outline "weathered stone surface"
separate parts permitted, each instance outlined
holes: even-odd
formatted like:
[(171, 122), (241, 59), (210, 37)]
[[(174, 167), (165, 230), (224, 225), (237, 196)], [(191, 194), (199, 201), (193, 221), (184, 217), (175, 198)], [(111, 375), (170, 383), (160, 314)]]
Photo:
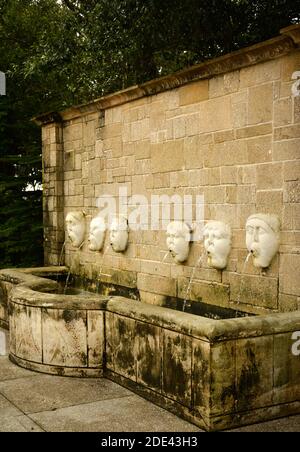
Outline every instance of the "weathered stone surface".
[(163, 393), (172, 399), (188, 407), (191, 407), (191, 389), (192, 357), (192, 340), (186, 336), (166, 330), (164, 331), (163, 346), (163, 374), (162, 385)]
[(280, 78), (281, 70), (281, 65), (279, 61), (275, 60), (276, 61), (272, 61), (264, 62), (255, 66), (252, 66), (241, 70), (240, 77), (241, 83), (241, 87), (248, 87), (267, 82), (268, 81), (272, 81)]
[(144, 274), (140, 273), (142, 274), (138, 274), (138, 282), (137, 286), (139, 290), (145, 291), (147, 292), (151, 292), (162, 295), (176, 296), (176, 281), (172, 279), (160, 277), (148, 274)]
[(264, 124), (253, 126), (245, 127), (237, 130), (236, 133), (236, 137), (239, 139), (256, 137), (271, 134), (273, 130), (272, 127), (272, 123), (266, 123), (268, 124)]
[(129, 391), (105, 379), (91, 379), (65, 378), (43, 375), (38, 375), (31, 378), (19, 378), (15, 380), (11, 380), (0, 383), (0, 389), (1, 393), (23, 412), (27, 414), (48, 411), (54, 411), (63, 407), (74, 406), (81, 403), (89, 403), (102, 400), (109, 400), (115, 397), (125, 397), (131, 395)]
[(1, 420), (1, 425), (0, 430), (1, 432), (12, 433), (20, 433), (31, 432), (29, 433), (38, 432), (43, 432), (45, 431), (41, 428), (34, 422), (26, 416), (20, 415), (16, 415), (18, 416), (6, 417)]
[(183, 144), (184, 144), (183, 140), (177, 140), (173, 142), (166, 142), (162, 144), (152, 145), (151, 152), (151, 169), (153, 173), (167, 172), (172, 171), (179, 171), (184, 169), (184, 163)]
[(180, 106), (188, 105), (200, 102), (209, 99), (209, 87), (208, 80), (193, 83), (185, 86), (179, 89), (179, 102)]
[(136, 380), (136, 351), (135, 346), (136, 322), (129, 318), (119, 316), (111, 313), (106, 313), (106, 351), (107, 367), (117, 373), (127, 378)]
[(88, 367), (103, 368), (103, 363), (105, 347), (104, 320), (104, 313), (101, 311), (88, 311), (87, 314), (88, 336), (87, 343), (88, 341)]
[(299, 400), (300, 394), (300, 387), (299, 383), (300, 375), (299, 356), (294, 355), (292, 348), (296, 341), (293, 338), (293, 333), (291, 332), (286, 334), (282, 334), (274, 336), (274, 403), (284, 403)]
[(4, 382), (10, 380), (15, 380), (27, 377), (35, 378), (34, 377), (39, 375), (40, 374), (36, 373), (23, 369), (22, 368), (15, 365), (9, 360), (7, 356), (1, 356), (0, 359), (0, 382)]
[(280, 291), (286, 294), (299, 296), (299, 285), (298, 287), (300, 276), (300, 254), (287, 254), (281, 257), (280, 268), (280, 276), (281, 274), (280, 283)]
[(193, 404), (195, 411), (201, 415), (199, 416), (209, 417), (210, 413), (211, 380), (210, 375), (212, 370), (211, 365), (211, 358), (210, 351), (211, 347), (209, 343), (203, 341), (193, 340), (192, 347), (193, 347), (192, 352), (193, 352), (192, 359), (192, 384)]
[(136, 327), (136, 349), (137, 371), (137, 382), (161, 393), (161, 389), (162, 381), (161, 383), (162, 367), (162, 346), (161, 329), (146, 323), (137, 322)]
[(273, 390), (273, 349), (275, 354), (277, 353), (273, 348), (273, 337), (260, 337), (255, 339), (241, 340), (237, 341), (236, 346), (236, 381), (238, 397), (237, 404), (237, 411), (242, 411), (267, 406), (272, 404)]
[(236, 341), (230, 341), (214, 345), (211, 348), (211, 389), (210, 398), (211, 410), (210, 414), (213, 416), (223, 414), (235, 412), (236, 401), (241, 395), (237, 392), (236, 383)]
[(59, 409), (54, 412), (49, 411), (35, 414), (30, 417), (32, 418), (47, 431), (56, 432), (92, 432), (96, 433), (103, 432), (132, 432), (175, 432), (198, 432), (199, 428), (148, 402), (139, 397), (132, 394), (126, 397), (119, 397), (117, 395), (110, 400), (106, 400)]
[(44, 309), (42, 317), (43, 345), (43, 360), (44, 364), (56, 366), (83, 367), (87, 367), (87, 341), (86, 326), (87, 324), (86, 311), (64, 310), (58, 310)]
[(258, 165), (256, 172), (256, 184), (257, 190), (281, 189), (283, 185), (283, 167), (281, 163), (276, 164), (268, 164)]
[(284, 180), (287, 181), (298, 181), (300, 178), (300, 161), (293, 161), (289, 162), (285, 162), (284, 165)]
[(200, 119), (200, 132), (204, 133), (224, 130), (232, 128), (232, 108), (229, 95), (222, 98), (217, 98), (204, 102), (199, 105)]
[(259, 124), (268, 122), (272, 120), (273, 114), (273, 84), (269, 84), (261, 85), (249, 89), (249, 124)]
[(15, 354), (21, 358), (33, 361), (42, 362), (42, 327), (41, 310), (38, 308), (33, 308), (17, 305), (13, 305), (13, 327), (10, 336), (10, 341), (12, 345), (12, 349), (15, 353)]
[(190, 286), (190, 290), (188, 292), (189, 284), (189, 279), (178, 279), (178, 297), (184, 299), (188, 298), (189, 300), (202, 301), (205, 303), (215, 305), (221, 306), (228, 307), (229, 303), (229, 286), (225, 284), (215, 283), (214, 282), (196, 281), (192, 282)]
[(248, 304), (259, 307), (263, 307), (273, 309), (277, 309), (278, 303), (278, 278), (269, 278), (257, 276), (243, 275), (232, 274), (230, 276), (231, 287), (230, 296), (231, 301), (233, 301), (244, 304)]

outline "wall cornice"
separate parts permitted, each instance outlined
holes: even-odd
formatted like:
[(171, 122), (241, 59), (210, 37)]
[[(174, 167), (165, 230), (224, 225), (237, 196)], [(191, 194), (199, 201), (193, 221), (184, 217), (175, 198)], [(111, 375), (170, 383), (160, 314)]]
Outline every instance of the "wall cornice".
[(265, 42), (210, 60), (177, 72), (173, 74), (150, 81), (143, 84), (131, 87), (95, 100), (89, 103), (77, 106), (71, 107), (59, 113), (49, 113), (40, 115), (34, 118), (35, 123), (41, 126), (52, 123), (71, 120), (87, 114), (91, 114), (137, 100), (147, 96), (151, 96), (169, 90), (174, 89), (192, 82), (210, 78), (264, 62), (281, 57), (291, 52), (299, 47), (300, 43), (300, 25), (294, 25), (281, 30), (281, 35)]

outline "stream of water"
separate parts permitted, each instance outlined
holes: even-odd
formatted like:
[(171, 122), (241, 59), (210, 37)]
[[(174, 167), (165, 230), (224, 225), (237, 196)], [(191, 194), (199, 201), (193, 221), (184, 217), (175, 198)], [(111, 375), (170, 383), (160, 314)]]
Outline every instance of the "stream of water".
[(201, 266), (202, 264), (205, 253), (203, 253), (200, 257), (195, 266), (194, 267), (193, 271), (190, 278), (186, 294), (183, 305), (183, 312), (185, 312), (187, 302), (190, 295), (192, 284), (195, 277), (195, 275), (197, 268)]

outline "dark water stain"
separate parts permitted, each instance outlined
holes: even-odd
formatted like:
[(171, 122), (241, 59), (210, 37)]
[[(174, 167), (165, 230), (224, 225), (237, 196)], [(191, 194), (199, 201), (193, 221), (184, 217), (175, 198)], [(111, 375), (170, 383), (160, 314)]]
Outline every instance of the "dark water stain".
[(255, 354), (251, 348), (247, 346), (246, 353), (247, 360), (244, 364), (242, 368), (240, 377), (237, 386), (237, 395), (239, 402), (239, 408), (247, 408), (251, 405), (251, 401), (255, 398), (258, 392), (261, 379), (260, 377), (258, 363), (257, 365)]

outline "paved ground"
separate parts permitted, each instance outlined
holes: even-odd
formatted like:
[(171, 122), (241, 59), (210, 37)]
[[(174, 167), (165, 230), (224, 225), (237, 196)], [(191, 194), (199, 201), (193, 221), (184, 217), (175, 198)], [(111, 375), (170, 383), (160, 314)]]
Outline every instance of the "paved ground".
[[(0, 330), (0, 432), (139, 432), (197, 432), (199, 429), (164, 410), (141, 398), (120, 386), (106, 379), (81, 379), (53, 377), (32, 372), (22, 369), (12, 364), (8, 359), (4, 332)], [(300, 415), (282, 420), (255, 425), (237, 430), (233, 432), (300, 432)]]

